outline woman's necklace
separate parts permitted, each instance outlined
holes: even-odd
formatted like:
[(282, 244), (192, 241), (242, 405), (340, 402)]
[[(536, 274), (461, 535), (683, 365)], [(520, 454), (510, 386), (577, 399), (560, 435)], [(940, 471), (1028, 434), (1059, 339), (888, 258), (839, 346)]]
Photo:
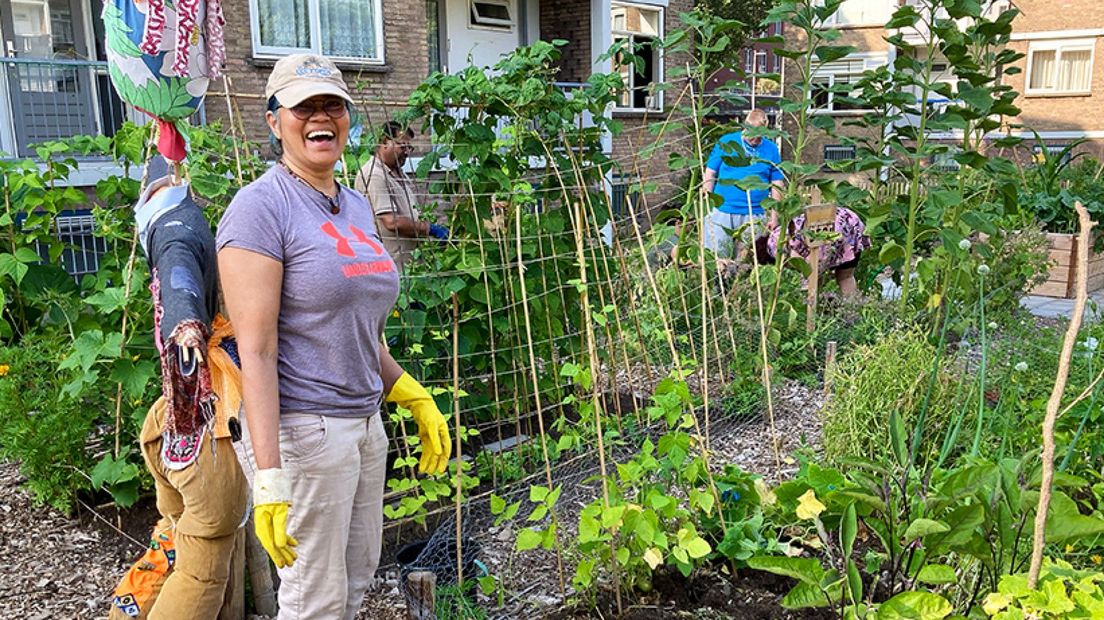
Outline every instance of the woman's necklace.
[(338, 192), (332, 197), (317, 188), (311, 183), (294, 172), (281, 158), (279, 163), (291, 176), (304, 185), (317, 192), (320, 196), (324, 198), (329, 205), (329, 210), (331, 214), (336, 215), (340, 213), (339, 196), (340, 198), (341, 187), (339, 183), (335, 183)]

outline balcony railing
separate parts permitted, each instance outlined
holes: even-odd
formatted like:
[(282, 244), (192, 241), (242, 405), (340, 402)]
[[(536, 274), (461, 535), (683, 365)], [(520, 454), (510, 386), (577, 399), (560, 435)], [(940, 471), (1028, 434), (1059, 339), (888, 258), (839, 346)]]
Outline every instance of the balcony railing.
[(132, 114), (117, 96), (109, 81), (106, 62), (80, 60), (0, 58), (0, 117), (6, 121), (0, 127), (0, 151), (19, 156), (33, 156), (33, 144), (80, 135), (113, 135)]
[[(35, 156), (33, 145), (80, 135), (97, 135), (114, 136), (126, 120), (141, 124), (148, 122), (150, 117), (120, 100), (109, 80), (107, 62), (98, 61), (59, 59), (0, 58), (0, 153), (22, 157)], [(193, 124), (202, 124), (205, 119), (202, 108), (190, 119)]]

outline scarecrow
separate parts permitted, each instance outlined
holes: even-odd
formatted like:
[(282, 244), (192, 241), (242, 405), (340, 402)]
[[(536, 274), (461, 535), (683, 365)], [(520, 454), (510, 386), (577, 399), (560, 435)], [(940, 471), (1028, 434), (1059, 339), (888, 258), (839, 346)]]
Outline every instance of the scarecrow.
[(115, 590), (111, 618), (214, 618), (220, 613), (229, 581), (234, 542), (246, 515), (247, 485), (231, 443), (241, 435), (236, 421), (241, 402), (240, 378), (230, 324), (218, 314), (218, 279), (214, 239), (200, 207), (194, 201), (180, 168), (187, 155), (186, 120), (201, 104), (210, 79), (218, 75), (223, 60), (221, 8), (217, 0), (106, 0), (103, 12), (111, 80), (123, 100), (151, 116), (156, 123), (158, 153), (146, 165), (144, 189), (135, 210), (138, 237), (150, 265), (155, 328), (154, 339), (161, 358), (162, 394), (147, 414), (140, 437), (141, 451), (155, 482), (160, 516), (148, 552), (134, 565)]

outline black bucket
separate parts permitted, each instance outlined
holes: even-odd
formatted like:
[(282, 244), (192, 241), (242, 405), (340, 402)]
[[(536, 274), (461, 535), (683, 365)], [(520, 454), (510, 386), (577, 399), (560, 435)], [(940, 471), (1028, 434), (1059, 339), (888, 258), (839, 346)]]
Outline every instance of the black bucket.
[(425, 548), (428, 541), (424, 540), (420, 540), (403, 546), (396, 554), (396, 561), (399, 565), (401, 570), (406, 571), (408, 566), (416, 563), (418, 557)]

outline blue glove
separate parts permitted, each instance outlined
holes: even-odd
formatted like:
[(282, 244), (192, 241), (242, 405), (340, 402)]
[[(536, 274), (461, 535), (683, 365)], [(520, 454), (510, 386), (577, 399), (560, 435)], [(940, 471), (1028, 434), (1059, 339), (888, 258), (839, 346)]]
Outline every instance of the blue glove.
[(450, 237), (450, 233), (449, 229), (441, 225), (433, 223), (429, 227), (429, 235), (437, 239), (448, 240)]

